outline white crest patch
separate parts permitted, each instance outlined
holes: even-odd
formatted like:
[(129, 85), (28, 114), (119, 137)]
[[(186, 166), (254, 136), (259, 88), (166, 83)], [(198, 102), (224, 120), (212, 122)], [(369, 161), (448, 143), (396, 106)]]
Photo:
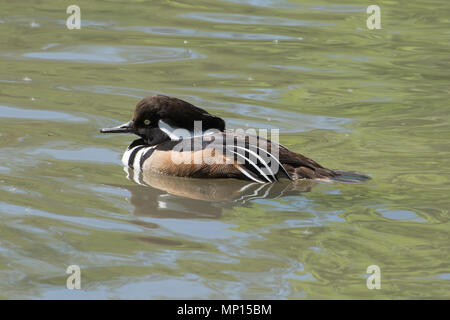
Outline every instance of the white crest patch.
[[(168, 135), (172, 141), (178, 141), (183, 139), (196, 137), (203, 136), (208, 134), (212, 134), (211, 130), (205, 131), (196, 129), (196, 122), (194, 122), (194, 131), (192, 131), (182, 128), (177, 127), (173, 127), (168, 124), (162, 120), (159, 120), (158, 125), (161, 131), (162, 131)], [(201, 127), (201, 123), (202, 122), (198, 121), (200, 124), (200, 129)]]
[[(180, 136), (180, 134), (178, 134), (175, 132), (180, 130), (180, 128), (174, 127), (171, 126), (162, 120), (159, 120), (158, 125), (158, 126), (160, 129), (162, 131), (167, 134), (170, 138), (171, 140), (176, 141), (180, 140), (183, 138), (185, 138), (185, 136)], [(190, 132), (186, 130), (184, 130), (187, 132)]]

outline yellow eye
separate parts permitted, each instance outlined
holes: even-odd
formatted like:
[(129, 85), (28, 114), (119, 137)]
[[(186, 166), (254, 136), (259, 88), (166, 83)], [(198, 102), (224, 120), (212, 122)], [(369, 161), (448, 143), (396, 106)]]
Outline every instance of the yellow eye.
[(146, 119), (145, 121), (144, 119), (144, 124), (147, 125), (151, 124), (150, 123), (150, 120)]

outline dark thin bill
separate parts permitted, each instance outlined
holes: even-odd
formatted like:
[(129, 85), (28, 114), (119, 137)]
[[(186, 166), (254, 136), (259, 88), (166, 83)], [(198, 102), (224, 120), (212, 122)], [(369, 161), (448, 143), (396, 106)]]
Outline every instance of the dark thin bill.
[(123, 124), (115, 127), (109, 128), (104, 128), (99, 131), (102, 133), (126, 133), (133, 132), (134, 130), (132, 127), (133, 122), (131, 121), (128, 122)]

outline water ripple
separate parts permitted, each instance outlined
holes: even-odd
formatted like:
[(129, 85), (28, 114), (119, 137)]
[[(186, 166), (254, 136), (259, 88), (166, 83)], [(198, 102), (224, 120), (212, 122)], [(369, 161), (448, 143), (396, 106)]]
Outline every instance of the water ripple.
[(88, 120), (82, 118), (76, 117), (67, 113), (58, 112), (45, 110), (27, 109), (22, 109), (9, 107), (0, 105), (0, 118), (15, 118), (22, 119), (45, 120), (66, 121), (83, 122)]
[(252, 25), (264, 25), (287, 26), (307, 26), (314, 27), (331, 26), (335, 26), (335, 24), (313, 21), (298, 20), (286, 18), (272, 17), (256, 16), (237, 14), (208, 13), (197, 12), (199, 13), (190, 13), (182, 14), (181, 17), (189, 19), (193, 19), (217, 23), (239, 24)]
[[(43, 51), (23, 53), (22, 57), (34, 59), (52, 60), (69, 61), (79, 63), (121, 64), (135, 64), (152, 63), (164, 61), (173, 61), (195, 59), (203, 58), (203, 56), (190, 49), (146, 46), (117, 46), (95, 45), (77, 45), (79, 46), (59, 47), (54, 51)], [(11, 58), (16, 54), (4, 54)]]
[(122, 31), (135, 31), (158, 35), (171, 36), (199, 37), (210, 38), (228, 39), (243, 40), (271, 40), (275, 39), (282, 40), (299, 40), (295, 37), (258, 33), (229, 32), (217, 32), (205, 31), (194, 29), (172, 27), (150, 26), (131, 26), (129, 27), (114, 27), (115, 30)]

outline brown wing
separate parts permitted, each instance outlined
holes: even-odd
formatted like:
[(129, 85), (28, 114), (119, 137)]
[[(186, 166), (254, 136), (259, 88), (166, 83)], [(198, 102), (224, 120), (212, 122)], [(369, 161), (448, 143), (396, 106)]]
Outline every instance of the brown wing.
[(338, 175), (337, 173), (332, 170), (325, 168), (318, 163), (313, 160), (302, 155), (291, 151), (284, 147), (280, 146), (280, 161), (289, 173), (296, 179), (319, 179), (323, 178), (334, 177)]

